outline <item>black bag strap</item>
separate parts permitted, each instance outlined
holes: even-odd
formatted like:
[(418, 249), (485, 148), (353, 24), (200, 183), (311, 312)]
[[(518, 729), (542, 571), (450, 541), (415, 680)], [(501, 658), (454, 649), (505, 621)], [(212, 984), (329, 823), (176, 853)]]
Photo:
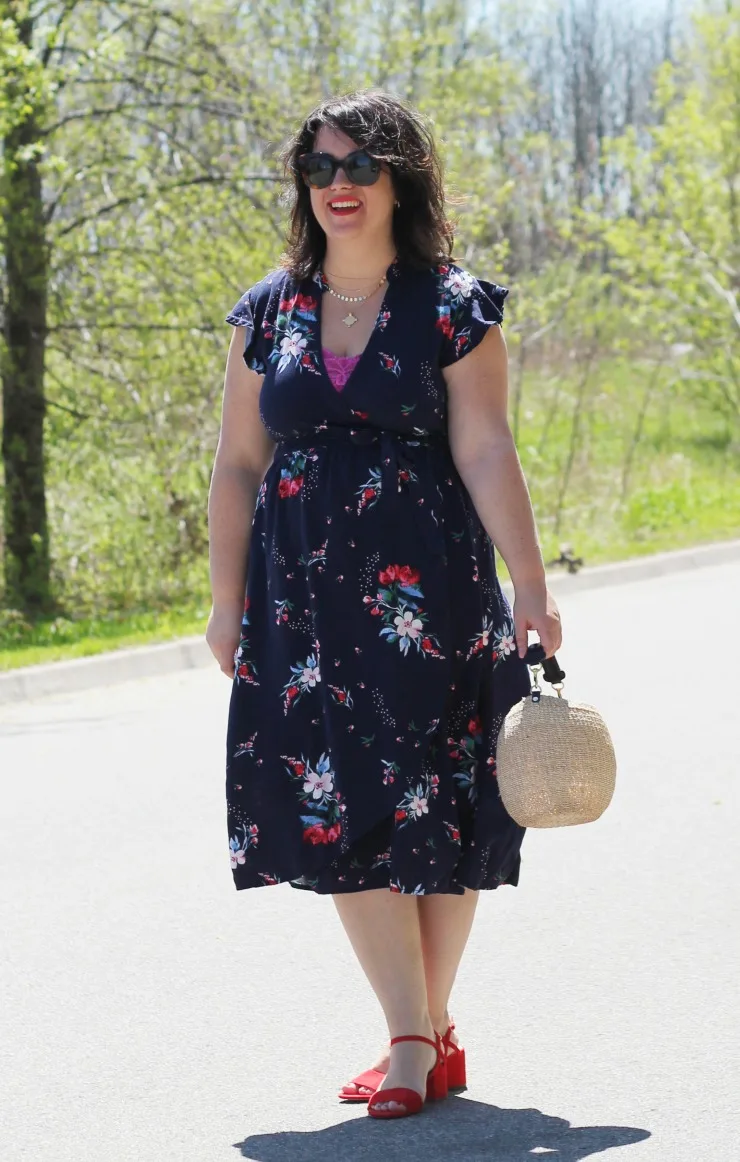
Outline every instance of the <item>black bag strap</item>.
[(561, 668), (555, 656), (546, 658), (544, 647), (538, 642), (529, 646), (524, 659), (528, 666), (541, 665), (544, 679), (551, 684), (562, 682), (565, 678), (566, 674)]

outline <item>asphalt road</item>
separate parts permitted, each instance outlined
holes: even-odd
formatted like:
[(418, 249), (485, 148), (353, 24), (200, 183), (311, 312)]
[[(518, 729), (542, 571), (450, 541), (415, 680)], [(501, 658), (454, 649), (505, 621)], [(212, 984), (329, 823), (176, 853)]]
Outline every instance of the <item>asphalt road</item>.
[(739, 729), (740, 565), (728, 565), (561, 597), (567, 694), (600, 707), (614, 733), (620, 767), (615, 800), (601, 820), (586, 827), (527, 833), (520, 885), (484, 895), (452, 1009), (469, 1053), (470, 1090), (405, 1122), (382, 1123), (336, 1101), (336, 1088), (369, 1062), (382, 1038), (382, 1022), (327, 900), (281, 886), (236, 894), (229, 871), (223, 801), (223, 744), (229, 685), (216, 668), (0, 708), (0, 1002), (0, 1160), (41, 1162), (328, 1162), (361, 1159), (376, 1162), (528, 1162), (539, 1156), (570, 1162), (602, 1155), (637, 1162), (731, 1162), (739, 1156), (740, 1004), (737, 984), (740, 959)]

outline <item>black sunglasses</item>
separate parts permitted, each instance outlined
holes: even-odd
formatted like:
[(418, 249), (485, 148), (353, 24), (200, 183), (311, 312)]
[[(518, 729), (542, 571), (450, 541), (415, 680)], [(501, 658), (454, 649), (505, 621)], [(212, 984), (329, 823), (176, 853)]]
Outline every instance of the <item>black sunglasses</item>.
[(367, 186), (374, 184), (380, 177), (381, 163), (364, 150), (360, 149), (351, 152), (344, 159), (339, 159), (326, 152), (313, 152), (300, 155), (297, 160), (297, 167), (308, 185), (315, 189), (325, 189), (334, 181), (337, 171), (341, 168), (348, 179), (353, 184)]

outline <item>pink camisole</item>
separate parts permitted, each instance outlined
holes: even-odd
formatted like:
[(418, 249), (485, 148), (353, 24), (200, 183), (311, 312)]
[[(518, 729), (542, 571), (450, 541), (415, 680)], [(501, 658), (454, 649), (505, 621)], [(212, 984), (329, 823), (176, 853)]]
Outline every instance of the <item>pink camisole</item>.
[(336, 391), (342, 391), (349, 379), (361, 356), (350, 356), (342, 357), (335, 354), (327, 348), (322, 349), (323, 358), (327, 373), (332, 384)]

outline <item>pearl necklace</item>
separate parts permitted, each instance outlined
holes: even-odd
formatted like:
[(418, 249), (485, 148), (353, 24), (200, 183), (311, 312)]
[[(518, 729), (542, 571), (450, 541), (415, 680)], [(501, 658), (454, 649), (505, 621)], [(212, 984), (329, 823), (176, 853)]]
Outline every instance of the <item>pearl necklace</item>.
[[(377, 292), (386, 280), (385, 273), (378, 284), (367, 294), (363, 296), (348, 296), (335, 291), (329, 284), (324, 274), (323, 281), (326, 289), (330, 295), (346, 303), (360, 303), (368, 300), (371, 296)], [(358, 321), (356, 316), (350, 311), (341, 321), (348, 327), (351, 327)]]

